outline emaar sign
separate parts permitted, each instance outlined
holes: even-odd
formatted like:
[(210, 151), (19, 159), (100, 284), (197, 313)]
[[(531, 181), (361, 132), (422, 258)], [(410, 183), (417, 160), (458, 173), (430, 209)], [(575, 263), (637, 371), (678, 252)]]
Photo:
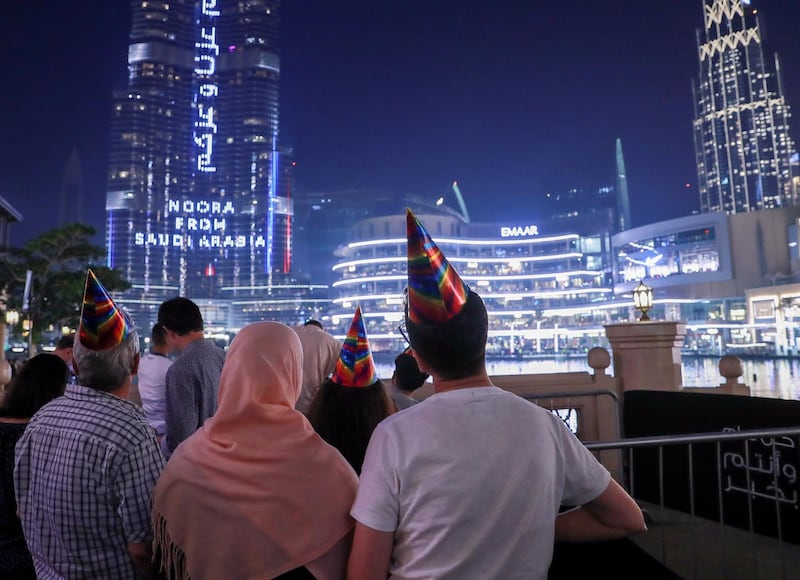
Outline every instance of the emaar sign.
[(501, 227), (500, 232), (501, 237), (505, 238), (512, 237), (537, 236), (539, 233), (537, 225), (529, 225), (527, 226), (512, 226), (514, 227), (505, 226)]

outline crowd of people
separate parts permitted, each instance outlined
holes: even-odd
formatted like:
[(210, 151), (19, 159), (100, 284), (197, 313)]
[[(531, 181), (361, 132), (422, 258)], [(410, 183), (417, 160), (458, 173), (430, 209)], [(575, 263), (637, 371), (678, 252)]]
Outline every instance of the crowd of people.
[[(377, 375), (359, 307), (343, 343), (328, 335), (317, 320), (295, 328), (268, 321), (247, 325), (237, 335), (226, 353), (204, 338), (201, 310), (184, 296), (163, 302), (150, 335), (150, 352), (141, 355), (137, 329), (89, 269), (78, 330), (69, 351), (34, 356), (14, 377), (0, 403), (0, 578), (243, 578), (546, 578), (555, 541), (614, 539), (646, 529), (637, 504), (556, 416), (492, 384), (484, 366), (488, 319), (482, 299), (463, 282), (414, 215), (408, 211), (408, 288), (404, 313), (410, 348), (396, 357), (393, 377), (385, 384)], [(421, 402), (412, 396), (430, 376), (435, 393)]]

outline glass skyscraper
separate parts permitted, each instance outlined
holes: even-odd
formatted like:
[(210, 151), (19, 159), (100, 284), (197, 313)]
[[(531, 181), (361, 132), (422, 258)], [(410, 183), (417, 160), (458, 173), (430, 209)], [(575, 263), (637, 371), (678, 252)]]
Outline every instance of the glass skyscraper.
[(783, 94), (780, 65), (777, 55), (772, 59), (765, 57), (762, 28), (757, 11), (749, 0), (703, 0), (704, 32), (698, 31), (699, 78), (693, 85), (695, 108), (694, 135), (701, 212), (724, 211), (729, 214), (797, 204), (797, 191), (793, 189), (792, 159), (795, 149), (789, 131), (790, 108)]
[(133, 3), (127, 88), (114, 95), (106, 208), (108, 266), (119, 268), (133, 286), (120, 299), (130, 310), (151, 321), (161, 300), (179, 295), (216, 305), (203, 312), (221, 326), (230, 325), (233, 306), (272, 295), (274, 290), (290, 281), (292, 211), (290, 161), (279, 145), (279, 0), (144, 0)]

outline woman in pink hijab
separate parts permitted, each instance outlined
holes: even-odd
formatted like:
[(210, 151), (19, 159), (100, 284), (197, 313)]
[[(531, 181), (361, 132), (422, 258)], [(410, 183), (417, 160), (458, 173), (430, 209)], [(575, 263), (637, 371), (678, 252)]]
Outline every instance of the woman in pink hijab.
[(310, 578), (325, 579), (344, 578), (353, 521), (348, 515), (357, 487), (357, 476), (340, 454), (317, 435), (302, 413), (293, 409), (301, 391), (302, 352), (298, 337), (290, 328), (275, 322), (259, 322), (243, 328), (232, 343), (221, 376), (216, 414), (174, 451), (155, 489), (153, 515), (154, 547), (169, 578), (218, 579)]

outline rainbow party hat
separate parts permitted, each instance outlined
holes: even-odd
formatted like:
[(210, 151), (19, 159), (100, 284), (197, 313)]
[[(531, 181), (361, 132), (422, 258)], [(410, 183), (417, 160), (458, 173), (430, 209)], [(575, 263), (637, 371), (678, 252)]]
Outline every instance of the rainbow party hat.
[(345, 387), (366, 387), (376, 383), (378, 379), (375, 368), (373, 358), (368, 341), (360, 307), (357, 307), (337, 362), (331, 378), (332, 382)]
[(129, 318), (113, 301), (106, 290), (90, 268), (87, 273), (78, 337), (82, 345), (91, 350), (105, 350), (121, 344), (129, 335), (133, 327)]
[(462, 280), (411, 210), (407, 208), (408, 272), (408, 317), (414, 323), (438, 323), (448, 321), (459, 313), (467, 302), (470, 289)]

